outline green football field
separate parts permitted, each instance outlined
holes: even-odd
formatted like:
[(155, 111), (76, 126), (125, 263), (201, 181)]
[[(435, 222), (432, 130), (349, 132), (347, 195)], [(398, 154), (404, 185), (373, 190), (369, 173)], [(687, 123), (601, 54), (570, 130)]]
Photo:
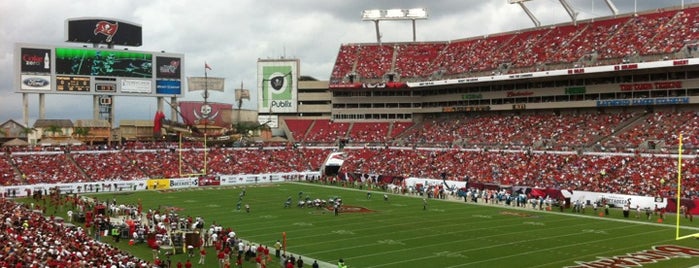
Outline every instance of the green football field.
[[(224, 227), (231, 227), (242, 239), (271, 246), (285, 232), (287, 236), (287, 250), (295, 255), (302, 255), (308, 268), (314, 259), (320, 260), (327, 268), (327, 262), (335, 265), (340, 257), (351, 267), (558, 267), (575, 266), (580, 263), (615, 257), (616, 262), (630, 266), (634, 263), (647, 267), (688, 267), (699, 264), (699, 241), (695, 239), (675, 240), (675, 215), (668, 215), (663, 223), (658, 223), (656, 215), (649, 221), (643, 214), (639, 220), (632, 211), (630, 219), (623, 219), (620, 210), (612, 210), (608, 217), (600, 217), (588, 209), (587, 214), (573, 213), (569, 210), (552, 212), (508, 207), (501, 205), (487, 205), (432, 199), (428, 199), (425, 210), (422, 197), (393, 195), (385, 202), (382, 192), (373, 192), (371, 199), (367, 199), (367, 191), (306, 183), (284, 183), (268, 185), (248, 185), (242, 204), (249, 204), (252, 210), (248, 213), (235, 209), (242, 188), (199, 188), (186, 190), (95, 195), (100, 199), (116, 198), (119, 203), (135, 203), (140, 199), (145, 209), (165, 206), (178, 208), (181, 216), (202, 216), (208, 225), (214, 221)], [(295, 207), (300, 191), (302, 197), (326, 199), (339, 196), (347, 210), (336, 217), (331, 210)], [(152, 260), (151, 251), (143, 244), (130, 246), (123, 239), (117, 246), (145, 259)], [(680, 235), (699, 233), (698, 224), (681, 218), (682, 228)], [(205, 267), (217, 267), (212, 247)], [(292, 208), (284, 208), (284, 201), (290, 196), (293, 200)], [(172, 256), (173, 264), (186, 258), (184, 254)], [(279, 267), (276, 260), (267, 267)], [(256, 267), (251, 263), (246, 263), (244, 267)], [(196, 264), (197, 257), (191, 261)]]

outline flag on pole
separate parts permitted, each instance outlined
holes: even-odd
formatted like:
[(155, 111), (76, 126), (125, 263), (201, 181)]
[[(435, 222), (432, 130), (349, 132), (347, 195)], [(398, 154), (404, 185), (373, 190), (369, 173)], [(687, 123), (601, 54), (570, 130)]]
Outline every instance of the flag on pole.
[(205, 62), (205, 69), (211, 70), (213, 69), (209, 66), (211, 65), (207, 65), (209, 64)]

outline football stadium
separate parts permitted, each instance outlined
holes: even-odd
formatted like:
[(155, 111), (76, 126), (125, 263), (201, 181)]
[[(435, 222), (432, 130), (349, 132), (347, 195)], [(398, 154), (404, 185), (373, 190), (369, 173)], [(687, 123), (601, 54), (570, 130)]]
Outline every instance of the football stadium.
[[(58, 46), (20, 43), (15, 47), (17, 93), (24, 95), (24, 123), (9, 120), (0, 125), (0, 205), (2, 213), (0, 267), (490, 267), (699, 267), (699, 224), (692, 221), (699, 212), (699, 31), (699, 5), (692, 4), (619, 14), (611, 1), (606, 1), (613, 15), (541, 26), (522, 1), (510, 0), (529, 15), (536, 27), (442, 41), (383, 42), (379, 33), (379, 20), (418, 20), (425, 10), (367, 10), (361, 19), (376, 23), (377, 42), (340, 44), (330, 76), (320, 79), (302, 74), (298, 58), (260, 59), (257, 63), (257, 110), (234, 109), (252, 97), (242, 84), (236, 91), (236, 105), (211, 101), (208, 91), (222, 91), (223, 81), (206, 73), (210, 66), (204, 63), (205, 77), (184, 77), (184, 54), (117, 49), (113, 46), (140, 46), (141, 26), (130, 22), (86, 17), (66, 22), (68, 40), (95, 46)], [(44, 97), (53, 94), (92, 96), (95, 120), (50, 119), (43, 112)], [(114, 120), (114, 97), (133, 96), (157, 98), (158, 109), (153, 120)], [(41, 118), (29, 127), (26, 97), (39, 95)], [(180, 101), (186, 86), (189, 91), (202, 91), (202, 101)]]

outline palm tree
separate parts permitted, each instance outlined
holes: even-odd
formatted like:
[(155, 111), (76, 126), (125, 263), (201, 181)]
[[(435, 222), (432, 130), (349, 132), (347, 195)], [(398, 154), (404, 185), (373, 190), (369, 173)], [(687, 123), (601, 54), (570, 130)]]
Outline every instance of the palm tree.
[(21, 133), (28, 143), (29, 142), (31, 141), (29, 140), (32, 133), (33, 134), (36, 130), (37, 129), (30, 127), (23, 127), (21, 131)]
[(62, 129), (59, 126), (55, 125), (50, 125), (46, 130), (46, 132), (48, 132), (52, 133), (52, 136), (56, 136), (56, 133), (62, 133)]
[(90, 135), (90, 128), (86, 127), (77, 127), (73, 129), (73, 134), (80, 138), (84, 138)]
[(26, 127), (22, 128), (21, 132), (24, 136), (28, 138), (28, 136), (36, 131), (36, 129), (34, 128), (29, 127)]

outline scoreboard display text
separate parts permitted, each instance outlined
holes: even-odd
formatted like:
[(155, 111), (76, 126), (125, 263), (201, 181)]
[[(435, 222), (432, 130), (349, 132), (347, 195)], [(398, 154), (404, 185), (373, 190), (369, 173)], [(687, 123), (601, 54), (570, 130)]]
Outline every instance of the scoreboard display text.
[(59, 91), (70, 92), (68, 91), (89, 92), (90, 90), (90, 77), (63, 76), (56, 76), (56, 90)]

